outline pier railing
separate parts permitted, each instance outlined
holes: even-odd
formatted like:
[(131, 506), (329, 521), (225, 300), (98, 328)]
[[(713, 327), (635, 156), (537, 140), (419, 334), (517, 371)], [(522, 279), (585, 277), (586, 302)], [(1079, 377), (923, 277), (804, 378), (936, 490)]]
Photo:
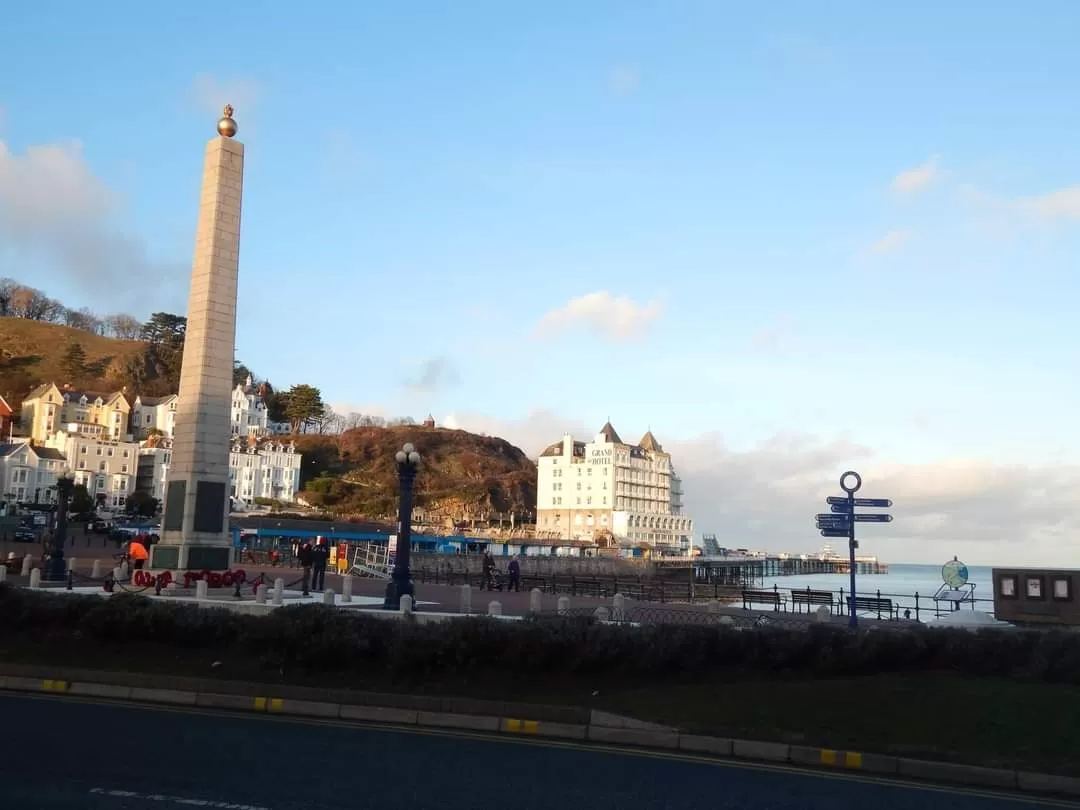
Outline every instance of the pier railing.
[[(777, 585), (765, 588), (746, 585), (669, 579), (652, 576), (580, 576), (564, 574), (538, 575), (523, 574), (520, 583), (522, 591), (537, 589), (544, 593), (607, 599), (619, 594), (636, 601), (657, 604), (696, 604), (717, 601), (731, 607), (741, 607), (751, 611), (768, 611), (808, 616), (821, 607), (826, 607), (835, 615), (847, 615), (850, 608), (850, 592), (843, 589), (835, 591), (815, 589), (783, 588)], [(858, 590), (856, 597), (856, 610), (859, 616), (873, 619), (922, 621), (943, 616), (957, 609), (993, 612), (993, 599), (969, 598), (960, 603), (947, 603), (934, 600), (932, 594), (899, 594), (874, 590)], [(413, 571), (414, 579), (423, 584), (454, 585), (470, 584), (479, 587), (483, 584), (483, 573), (471, 571), (451, 571), (422, 567)]]

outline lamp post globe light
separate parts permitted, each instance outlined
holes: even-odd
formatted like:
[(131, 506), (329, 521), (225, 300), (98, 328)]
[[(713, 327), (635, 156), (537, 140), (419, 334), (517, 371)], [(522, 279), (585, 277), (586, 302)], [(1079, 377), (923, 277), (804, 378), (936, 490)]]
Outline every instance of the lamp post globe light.
[(385, 593), (384, 608), (390, 610), (398, 610), (401, 598), (406, 595), (414, 598), (414, 588), (411, 576), (410, 564), (411, 548), (411, 520), (415, 479), (421, 458), (412, 443), (406, 443), (401, 450), (396, 453), (395, 460), (399, 483), (399, 507), (397, 544), (395, 562)]
[(66, 578), (67, 570), (64, 554), (64, 548), (66, 539), (68, 508), (74, 487), (74, 475), (69, 469), (65, 468), (58, 473), (56, 481), (57, 499), (56, 524), (48, 562), (43, 572), (45, 581), (61, 581)]

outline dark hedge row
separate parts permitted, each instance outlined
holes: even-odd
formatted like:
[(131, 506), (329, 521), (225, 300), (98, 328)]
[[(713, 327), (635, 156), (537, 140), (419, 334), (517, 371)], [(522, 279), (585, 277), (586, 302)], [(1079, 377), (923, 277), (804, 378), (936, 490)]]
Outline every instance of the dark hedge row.
[(131, 642), (134, 661), (143, 645), (161, 643), (180, 648), (241, 653), (273, 669), (285, 666), (330, 673), (388, 673), (412, 680), (433, 673), (462, 675), (478, 673), (583, 674), (646, 678), (673, 676), (699, 678), (719, 674), (769, 673), (823, 676), (945, 670), (973, 675), (1018, 676), (1080, 684), (1080, 633), (983, 630), (979, 632), (928, 628), (873, 630), (851, 634), (845, 629), (815, 624), (808, 631), (765, 628), (741, 631), (723, 627), (698, 625), (627, 627), (595, 624), (592, 620), (547, 618), (510, 622), (478, 618), (428, 624), (373, 618), (320, 606), (280, 608), (263, 618), (121, 595), (107, 599), (49, 594), (0, 585), (0, 640), (35, 639), (69, 644), (73, 651), (98, 642)]

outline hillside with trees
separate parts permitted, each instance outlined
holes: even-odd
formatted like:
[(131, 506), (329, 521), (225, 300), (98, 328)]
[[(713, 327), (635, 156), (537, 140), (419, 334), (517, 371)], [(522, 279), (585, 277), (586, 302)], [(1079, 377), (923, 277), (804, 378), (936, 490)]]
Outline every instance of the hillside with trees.
[(297, 449), (304, 454), (301, 497), (313, 506), (323, 507), (342, 515), (362, 515), (370, 518), (391, 517), (396, 513), (397, 477), (394, 456), (407, 441), (415, 444), (423, 459), (416, 481), (417, 504), (436, 520), (461, 523), (517, 514), (518, 519), (535, 509), (537, 476), (536, 465), (523, 451), (500, 438), (476, 435), (465, 431), (401, 424), (384, 426), (360, 426), (335, 435), (305, 435), (296, 437)]

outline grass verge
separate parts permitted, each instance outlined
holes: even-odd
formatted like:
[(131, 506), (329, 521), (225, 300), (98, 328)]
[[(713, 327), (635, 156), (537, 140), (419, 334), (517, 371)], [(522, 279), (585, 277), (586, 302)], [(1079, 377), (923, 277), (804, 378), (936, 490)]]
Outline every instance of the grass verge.
[(441, 678), (411, 684), (380, 676), (357, 677), (306, 671), (273, 670), (241, 655), (214, 654), (159, 644), (119, 644), (53, 645), (30, 639), (11, 639), (0, 646), (0, 660), (15, 663), (66, 666), (114, 671), (139, 672), (315, 687), (467, 697), (597, 708), (674, 726), (695, 733), (764, 740), (1080, 777), (1080, 687), (1008, 678), (966, 677), (935, 673), (816, 679), (791, 677), (722, 679), (707, 683), (685, 682), (646, 683), (581, 677), (538, 678), (523, 674), (513, 679), (489, 677)]

